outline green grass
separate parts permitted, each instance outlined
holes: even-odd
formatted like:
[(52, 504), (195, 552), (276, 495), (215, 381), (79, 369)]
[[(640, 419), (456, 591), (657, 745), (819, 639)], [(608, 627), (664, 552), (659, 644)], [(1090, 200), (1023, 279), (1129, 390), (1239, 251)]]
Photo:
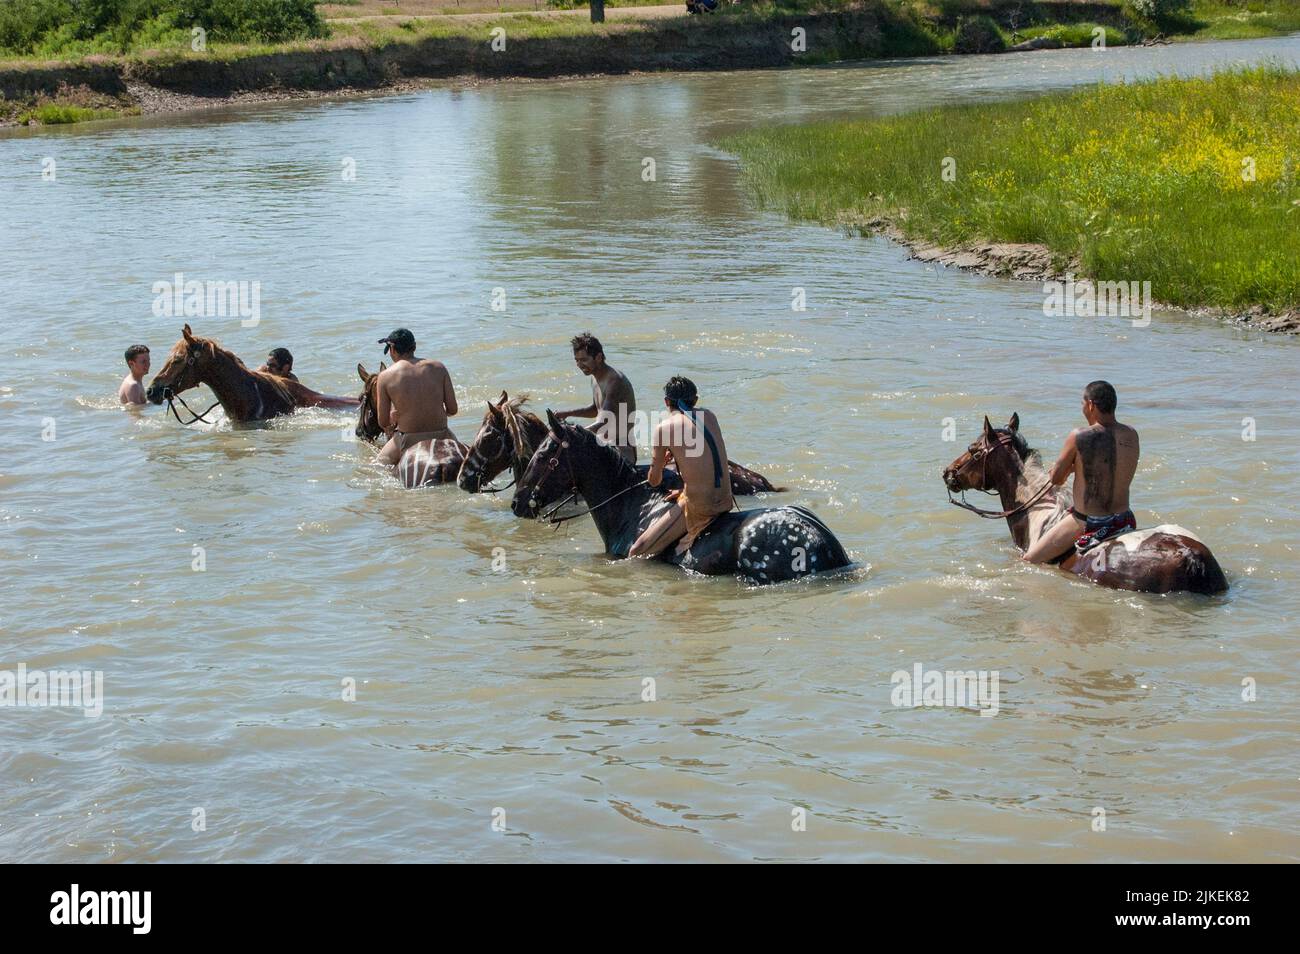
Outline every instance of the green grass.
[[(761, 205), (801, 219), (858, 227), (883, 217), (896, 222), (909, 237), (954, 246), (980, 241), (1040, 243), (1066, 261), (1078, 259), (1081, 273), (1101, 280), (1150, 281), (1156, 299), (1182, 306), (1214, 306), (1243, 310), (1258, 304), (1279, 312), (1300, 308), (1300, 86), (1300, 73), (1270, 67), (1189, 80), (1170, 78), (1129, 85), (1108, 85), (1016, 102), (943, 108), (899, 117), (762, 129), (726, 141), (741, 159), (747, 182)], [(955, 182), (940, 177), (945, 156), (956, 160)], [(1243, 179), (1246, 158), (1253, 159), (1255, 180)]]
[(1188, 29), (1192, 31), (1176, 38), (1203, 40), (1216, 39), (1245, 39), (1284, 35), (1300, 31), (1300, 0), (1245, 0), (1235, 3), (1222, 2), (1222, 0), (1194, 0)]
[(69, 124), (97, 120), (115, 118), (121, 114), (118, 110), (91, 108), (53, 103), (33, 107), (18, 117), (17, 122), (21, 125), (29, 125), (33, 124), (50, 125)]
[(1043, 36), (1059, 40), (1068, 48), (1084, 48), (1093, 46), (1094, 30), (1101, 28), (1104, 32), (1106, 47), (1127, 45), (1128, 40), (1124, 33), (1114, 27), (1091, 23), (1077, 23), (1032, 27), (1019, 30), (1014, 40), (1008, 33), (1007, 37), (1008, 45)]

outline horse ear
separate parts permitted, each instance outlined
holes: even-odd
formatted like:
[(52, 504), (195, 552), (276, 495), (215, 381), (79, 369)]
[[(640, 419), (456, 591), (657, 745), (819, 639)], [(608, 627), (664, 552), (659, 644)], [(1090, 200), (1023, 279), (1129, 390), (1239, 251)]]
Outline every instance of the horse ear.
[(990, 440), (994, 440), (994, 430), (987, 416), (985, 415), (983, 425), (983, 433), (985, 437)]
[(195, 340), (190, 327), (188, 323), (183, 326), (182, 333), (184, 339), (188, 344), (193, 344)]
[(1018, 413), (1013, 413), (1013, 414), (1008, 424), (1008, 428), (1013, 432), (1017, 432), (1019, 427), (1019, 420)]
[(362, 382), (368, 384), (371, 376), (366, 370), (363, 365), (359, 362), (356, 367), (357, 372)]
[(385, 363), (381, 360), (378, 371), (382, 372), (387, 369)]
[(487, 401), (486, 404), (488, 411), (488, 415), (494, 420), (502, 420), (503, 416), (500, 408), (498, 405), (494, 405), (491, 401)]
[(508, 394), (504, 389), (501, 393), (500, 398), (498, 402), (498, 407), (503, 407), (508, 401)]
[(561, 422), (554, 414), (552, 410), (548, 408), (547, 415), (549, 430), (558, 437), (561, 436)]

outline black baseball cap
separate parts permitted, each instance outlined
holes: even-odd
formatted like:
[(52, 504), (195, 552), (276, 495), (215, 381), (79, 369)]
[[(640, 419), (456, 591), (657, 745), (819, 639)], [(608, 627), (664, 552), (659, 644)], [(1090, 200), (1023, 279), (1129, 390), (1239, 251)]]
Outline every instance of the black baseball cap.
[(401, 353), (409, 353), (415, 351), (416, 341), (412, 332), (408, 329), (400, 328), (393, 330), (386, 338), (379, 339), (377, 343), (385, 344), (384, 354), (389, 353), (390, 347)]

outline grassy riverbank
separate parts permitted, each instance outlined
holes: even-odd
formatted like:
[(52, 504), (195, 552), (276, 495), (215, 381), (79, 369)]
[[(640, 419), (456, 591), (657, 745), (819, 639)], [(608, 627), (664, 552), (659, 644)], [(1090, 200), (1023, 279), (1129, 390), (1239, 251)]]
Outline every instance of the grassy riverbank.
[[(705, 17), (682, 17), (660, 5), (591, 25), (581, 10), (501, 15), (437, 16), (424, 12), (448, 8), (437, 0), (409, 0), (404, 4), (357, 3), (358, 16), (347, 16), (351, 4), (318, 5), (306, 0), (110, 0), (78, 10), (99, 10), (99, 19), (64, 16), (72, 0), (6, 0), (0, 7), (0, 122), (37, 121), (54, 106), (124, 111), (194, 108), (196, 96), (211, 102), (238, 95), (280, 98), (349, 89), (377, 89), (428, 79), (533, 77), (663, 70), (749, 69), (958, 52), (998, 52), (1030, 39), (1051, 46), (1090, 46), (1101, 30), (1109, 47), (1166, 34), (1182, 38), (1257, 36), (1300, 30), (1300, 0), (1193, 0), (1190, 10), (1152, 23), (1119, 0), (750, 0)], [(791, 44), (794, 28), (805, 29), (805, 46)], [(192, 20), (204, 25), (199, 50)], [(465, 0), (467, 9), (481, 9), (486, 0)], [(489, 45), (498, 32), (505, 48)], [(502, 0), (511, 7), (530, 0)]]
[(1187, 80), (1169, 78), (1129, 85), (1109, 85), (1019, 102), (950, 107), (897, 117), (758, 130), (729, 140), (760, 203), (797, 218), (853, 227), (895, 226), (905, 238), (954, 248), (984, 242), (1041, 244), (1051, 251), (1060, 270), (1075, 262), (1081, 275), (1103, 280), (1150, 281), (1155, 299), (1184, 307), (1208, 306), (1242, 313), (1257, 305), (1277, 314), (1300, 310), (1300, 87), (1300, 72), (1258, 69)]

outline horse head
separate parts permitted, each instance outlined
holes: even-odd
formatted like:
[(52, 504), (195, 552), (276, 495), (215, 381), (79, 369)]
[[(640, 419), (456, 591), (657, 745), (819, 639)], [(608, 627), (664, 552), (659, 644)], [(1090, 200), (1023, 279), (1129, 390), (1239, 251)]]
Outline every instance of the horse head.
[(537, 516), (548, 503), (560, 500), (574, 492), (576, 470), (582, 467), (583, 456), (589, 443), (594, 446), (597, 439), (583, 428), (561, 422), (549, 408), (547, 412), (548, 431), (519, 480), (511, 506), (512, 512), (519, 517)]
[(457, 480), (458, 486), (463, 490), (477, 494), (511, 464), (514, 442), (507, 421), (508, 393), (503, 391), (497, 403), (487, 402), (487, 408), (481, 426), (470, 445)]
[(172, 349), (162, 367), (154, 377), (146, 393), (147, 400), (154, 404), (160, 404), (170, 395), (175, 395), (204, 383), (204, 373), (216, 358), (217, 345), (214, 341), (193, 336), (190, 326), (186, 324), (182, 330), (182, 337)]
[(1006, 428), (993, 428), (986, 415), (981, 436), (945, 469), (942, 474), (945, 485), (952, 493), (967, 490), (994, 491), (1007, 475), (1017, 473), (1022, 469), (1023, 461), (1030, 451), (1024, 439), (1019, 433), (1019, 414), (1013, 414)]
[[(358, 412), (358, 420), (354, 434), (360, 439), (373, 442), (378, 440), (383, 431), (378, 418), (376, 395), (376, 389), (379, 373), (371, 374), (358, 362), (357, 371), (363, 385)], [(385, 364), (381, 361), (378, 372), (385, 370)]]

